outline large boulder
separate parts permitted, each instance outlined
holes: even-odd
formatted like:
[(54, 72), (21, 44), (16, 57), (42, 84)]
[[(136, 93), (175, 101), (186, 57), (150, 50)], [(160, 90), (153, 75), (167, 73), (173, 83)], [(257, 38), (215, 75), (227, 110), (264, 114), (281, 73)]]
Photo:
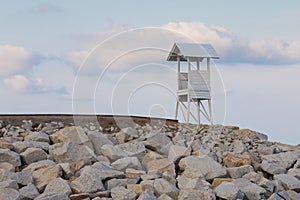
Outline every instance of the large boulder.
[(51, 135), (50, 136), (51, 141), (55, 144), (57, 143), (66, 142), (71, 142), (76, 144), (80, 144), (88, 146), (91, 149), (93, 149), (93, 145), (88, 136), (87, 136), (82, 128), (78, 126), (69, 126), (71, 127), (66, 127), (62, 129)]
[(215, 188), (215, 190), (216, 196), (217, 196), (223, 199), (230, 200), (236, 200), (237, 197), (239, 192), (239, 188), (234, 184), (230, 182), (222, 182), (220, 185)]
[(59, 163), (63, 163), (68, 162), (68, 163), (82, 161), (82, 160), (90, 162), (95, 161), (97, 160), (96, 156), (92, 150), (87, 146), (82, 144), (78, 144), (71, 142), (62, 142), (50, 146), (49, 148), (49, 152), (50, 154), (53, 158), (55, 162)]
[(162, 133), (158, 133), (150, 137), (145, 141), (144, 140), (144, 144), (147, 148), (157, 152), (163, 155), (168, 155), (170, 146), (173, 144), (171, 139), (166, 135)]
[(256, 199), (264, 199), (265, 197), (266, 190), (263, 188), (253, 183), (248, 180), (243, 178), (239, 178), (232, 181), (232, 183), (236, 185), (239, 189), (240, 191), (244, 193), (248, 200)]
[(218, 177), (222, 177), (226, 176), (227, 173), (225, 168), (220, 165), (220, 164), (210, 157), (205, 155), (206, 156), (189, 156), (184, 158), (180, 160), (179, 165), (180, 169), (183, 170), (183, 175), (187, 177), (194, 178), (204, 178), (208, 180), (211, 180)]
[(101, 149), (103, 155), (109, 158), (112, 162), (117, 160), (121, 158), (127, 157), (129, 155), (121, 149), (119, 147), (108, 144), (106, 144), (102, 146)]
[(38, 196), (40, 195), (40, 194), (34, 184), (30, 184), (26, 186), (21, 188), (19, 191), (20, 195), (20, 199), (34, 199)]
[(141, 162), (143, 158), (146, 154), (146, 149), (143, 143), (141, 142), (132, 142), (130, 143), (126, 143), (117, 145), (117, 147), (118, 147), (131, 157), (134, 156), (138, 157), (138, 158)]
[(300, 152), (298, 149), (297, 151), (281, 152), (283, 153), (267, 155), (262, 155), (262, 160), (264, 160), (270, 163), (273, 163), (279, 165), (284, 168), (287, 169), (291, 168), (293, 164), (297, 161), (298, 158), (300, 158)]
[(57, 165), (53, 166), (52, 166), (39, 169), (35, 171), (33, 171), (34, 183), (37, 188), (40, 192), (44, 190), (47, 185), (54, 179), (60, 177), (61, 177), (62, 173), (61, 167)]
[(243, 166), (237, 167), (227, 168), (227, 171), (231, 178), (242, 178), (242, 176), (248, 173), (253, 172), (254, 172), (254, 170), (252, 166), (250, 165), (245, 165)]
[(266, 172), (273, 175), (278, 174), (282, 174), (286, 173), (286, 169), (280, 165), (279, 165), (275, 163), (271, 163), (265, 160), (263, 160), (260, 166), (261, 166), (261, 169)]
[(300, 192), (300, 181), (296, 178), (288, 174), (281, 174), (277, 175), (274, 175), (274, 179), (277, 180), (279, 180), (281, 182), (285, 189), (289, 190), (293, 190), (297, 192)]
[(158, 196), (165, 194), (169, 196), (174, 199), (176, 199), (179, 193), (179, 189), (174, 185), (162, 178), (158, 179), (157, 178), (154, 182), (154, 186), (155, 194)]
[(15, 152), (8, 149), (0, 149), (0, 162), (7, 162), (11, 164), (15, 167), (21, 166), (21, 162), (20, 155)]
[(88, 137), (90, 140), (93, 146), (94, 151), (96, 155), (102, 155), (101, 147), (106, 144), (113, 145), (113, 144), (108, 138), (106, 135), (102, 134), (99, 132), (94, 132), (90, 134), (89, 133)]
[(39, 148), (32, 147), (27, 149), (23, 152), (20, 155), (23, 162), (28, 165), (29, 164), (42, 160), (46, 160), (48, 158), (48, 154), (46, 152)]

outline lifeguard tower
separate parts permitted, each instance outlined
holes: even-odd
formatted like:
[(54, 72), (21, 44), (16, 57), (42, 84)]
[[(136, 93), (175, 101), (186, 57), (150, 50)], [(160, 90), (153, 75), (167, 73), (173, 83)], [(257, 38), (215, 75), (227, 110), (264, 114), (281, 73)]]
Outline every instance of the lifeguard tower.
[[(211, 59), (218, 59), (219, 57), (216, 52), (214, 48), (209, 44), (185, 43), (175, 43), (166, 61), (177, 61), (178, 77), (178, 86), (176, 107), (175, 116), (176, 120), (178, 116), (179, 107), (181, 104), (181, 109), (184, 120), (188, 123), (190, 122), (190, 115), (200, 125), (200, 113), (213, 125), (212, 111), (211, 92), (210, 76), (211, 70)], [(197, 109), (197, 118), (191, 111), (191, 103), (194, 103)], [(187, 71), (181, 71), (181, 62), (187, 62)], [(206, 107), (208, 107), (208, 113), (205, 107), (204, 103), (206, 103)]]

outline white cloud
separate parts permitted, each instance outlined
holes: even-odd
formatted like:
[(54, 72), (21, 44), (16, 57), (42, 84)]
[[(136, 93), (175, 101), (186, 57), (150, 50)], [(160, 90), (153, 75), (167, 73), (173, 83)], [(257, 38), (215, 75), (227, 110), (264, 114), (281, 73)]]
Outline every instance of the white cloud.
[(35, 59), (35, 56), (32, 50), (24, 48), (25, 47), (17, 46), (6, 45), (4, 46), (0, 46), (0, 75), (17, 73), (34, 63)]
[(25, 76), (21, 75), (15, 75), (9, 78), (4, 79), (4, 83), (10, 88), (18, 92), (25, 92), (28, 88), (30, 84), (30, 82)]
[(66, 60), (67, 60), (73, 65), (78, 68), (84, 60), (88, 55), (89, 52), (84, 50), (82, 51), (73, 51), (69, 52), (64, 56)]

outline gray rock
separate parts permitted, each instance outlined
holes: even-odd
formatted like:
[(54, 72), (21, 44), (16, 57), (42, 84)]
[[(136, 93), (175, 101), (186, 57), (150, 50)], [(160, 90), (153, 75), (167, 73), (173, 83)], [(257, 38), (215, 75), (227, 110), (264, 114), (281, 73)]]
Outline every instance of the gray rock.
[(245, 166), (235, 167), (227, 168), (227, 171), (231, 178), (242, 178), (242, 176), (250, 172), (254, 172), (254, 170), (252, 166), (250, 165), (243, 165)]
[(246, 174), (241, 177), (249, 180), (249, 181), (257, 183), (260, 179), (261, 179), (262, 175), (255, 172), (250, 172)]
[(17, 181), (13, 180), (8, 180), (0, 182), (0, 188), (11, 188), (17, 190), (19, 189), (19, 187), (17, 183)]
[(268, 199), (269, 200), (286, 200), (284, 199), (276, 193), (272, 194)]
[(29, 135), (27, 135), (24, 139), (24, 141), (31, 141), (44, 142), (49, 143), (50, 141), (48, 134), (41, 132), (30, 132)]
[(290, 175), (286, 174), (281, 174), (277, 175), (274, 175), (274, 179), (277, 180), (281, 181), (282, 185), (288, 190), (295, 190), (296, 192), (300, 192), (300, 181), (296, 178)]
[(48, 156), (46, 152), (41, 149), (32, 147), (33, 148), (28, 148), (23, 152), (20, 155), (22, 160), (24, 164), (28, 164), (27, 165), (38, 161), (45, 160), (49, 157)]
[(293, 169), (289, 169), (287, 173), (288, 174), (295, 177), (300, 180), (300, 168), (291, 168)]
[(233, 152), (239, 154), (244, 153), (242, 152), (246, 151), (246, 148), (243, 142), (239, 140), (234, 140), (232, 144), (233, 148)]
[(130, 184), (136, 184), (138, 181), (138, 179), (117, 179), (113, 178), (115, 179), (111, 179), (105, 182), (105, 188), (108, 190), (110, 190), (115, 187), (119, 186), (123, 186), (125, 187)]
[(140, 162), (137, 157), (126, 157), (119, 159), (112, 163), (111, 162), (111, 166), (120, 171), (125, 171), (126, 168), (132, 168), (138, 170), (142, 170), (142, 167)]
[(54, 194), (50, 193), (52, 194), (42, 194), (35, 198), (34, 200), (59, 200), (57, 199), (62, 200), (70, 200), (70, 199), (67, 195), (63, 194)]
[(151, 191), (147, 190), (146, 190), (139, 196), (138, 200), (157, 200), (157, 198)]
[(16, 180), (17, 183), (22, 186), (25, 186), (34, 182), (32, 174), (30, 172), (26, 171), (23, 170), (23, 171), (15, 173), (10, 177), (14, 180)]
[(239, 188), (234, 184), (230, 182), (222, 182), (220, 185), (215, 188), (216, 196), (217, 196), (224, 199), (229, 200), (236, 200), (237, 196), (239, 192)]
[(156, 179), (154, 182), (154, 190), (156, 195), (159, 196), (163, 194), (165, 194), (169, 196), (174, 199), (176, 199), (179, 193), (179, 189), (175, 186), (169, 182), (164, 179), (160, 178), (161, 179)]
[(115, 161), (121, 158), (127, 157), (129, 155), (126, 153), (121, 149), (119, 147), (107, 144), (101, 147), (102, 154), (109, 158), (111, 161)]
[(280, 165), (273, 163), (269, 163), (268, 161), (264, 160), (263, 161), (260, 166), (261, 166), (262, 170), (268, 173), (273, 175), (278, 174), (282, 174), (286, 173), (286, 169), (284, 168)]
[(190, 189), (195, 190), (199, 190), (204, 187), (204, 185), (201, 179), (197, 178), (188, 178), (184, 176), (179, 175), (177, 178), (178, 188), (181, 190), (188, 190)]
[(138, 157), (138, 158), (141, 162), (146, 153), (146, 149), (143, 143), (141, 142), (134, 142), (130, 143), (126, 143), (117, 145), (117, 147), (118, 147), (123, 150), (126, 154), (131, 157), (135, 156)]
[(105, 190), (101, 179), (93, 168), (89, 167), (84, 167), (81, 174), (78, 178), (71, 182), (70, 186), (75, 193), (92, 193)]
[(116, 133), (116, 138), (120, 144), (124, 143), (128, 141), (139, 137), (138, 132), (135, 128), (129, 127), (125, 127), (127, 128), (123, 128), (120, 132)]
[(15, 152), (8, 149), (0, 149), (0, 162), (7, 162), (11, 164), (15, 167), (21, 166), (21, 162), (20, 155)]
[(93, 145), (88, 136), (87, 136), (82, 128), (83, 127), (76, 126), (72, 126), (70, 127), (66, 127), (62, 129), (51, 135), (50, 136), (51, 141), (54, 143), (67, 142), (71, 142), (80, 145), (85, 145), (89, 147), (89, 148), (93, 150)]
[(260, 186), (266, 190), (265, 196), (269, 196), (273, 193), (275, 189), (275, 185), (272, 181), (267, 179), (263, 177), (261, 177), (261, 179), (256, 183)]
[(111, 195), (114, 200), (132, 200), (136, 199), (137, 195), (133, 190), (127, 189), (126, 188), (122, 186), (117, 186), (119, 187), (115, 187), (111, 189)]
[(172, 200), (174, 199), (169, 196), (165, 194), (163, 194), (159, 196), (157, 200)]
[(63, 177), (66, 179), (68, 179), (72, 177), (73, 175), (74, 177), (74, 172), (72, 167), (71, 167), (70, 163), (59, 163), (61, 164), (57, 164), (62, 168), (63, 173)]
[(163, 155), (168, 155), (170, 146), (173, 144), (171, 139), (169, 137), (162, 133), (158, 133), (150, 137), (145, 141), (144, 140), (144, 145), (149, 149), (153, 150)]
[(37, 170), (38, 169), (47, 167), (54, 166), (57, 164), (51, 160), (43, 160), (41, 161), (37, 161), (39, 162), (32, 163), (25, 168), (24, 167), (23, 171), (27, 171), (32, 172)]
[(0, 182), (5, 181), (13, 179), (11, 177), (15, 174), (13, 172), (5, 170), (6, 169), (0, 169)]
[(0, 199), (3, 200), (15, 200), (19, 199), (19, 195), (20, 196), (18, 191), (14, 189), (10, 188), (0, 188)]
[(101, 147), (106, 144), (110, 145), (114, 145), (113, 144), (107, 137), (107, 136), (102, 134), (98, 132), (94, 132), (90, 134), (89, 133), (88, 137), (93, 145), (94, 151), (96, 155), (102, 155)]
[(62, 176), (62, 170), (60, 166), (56, 165), (57, 166), (52, 166), (39, 169), (35, 171), (32, 172), (33, 176), (35, 185), (40, 192), (44, 190), (47, 185), (54, 179)]
[(20, 199), (23, 200), (29, 199), (33, 199), (40, 195), (36, 187), (34, 186), (36, 185), (30, 184), (26, 185), (28, 186), (22, 187), (19, 191), (20, 195)]
[(298, 151), (290, 151), (288, 152), (283, 152), (278, 154), (266, 155), (262, 155), (262, 160), (265, 160), (269, 162), (269, 163), (273, 163), (281, 166), (286, 169), (288, 169), (292, 167), (292, 166), (297, 160), (300, 156), (300, 152)]
[(210, 157), (206, 156), (189, 156), (180, 160), (179, 164), (180, 170), (184, 170), (183, 175), (187, 177), (194, 178), (204, 178), (208, 180), (211, 180), (218, 177), (222, 177), (226, 176), (227, 173), (225, 168), (223, 167), (217, 162)]
[(66, 180), (64, 180), (60, 178), (55, 178), (47, 185), (43, 194), (59, 194), (70, 195), (72, 192), (70, 187)]
[(0, 162), (0, 168), (4, 169), (8, 171), (14, 172), (15, 171), (15, 167), (11, 164), (7, 162)]
[(169, 151), (168, 155), (168, 159), (173, 162), (176, 163), (183, 157), (191, 155), (190, 154), (190, 149), (182, 146), (176, 145), (171, 145)]
[(243, 178), (239, 178), (232, 181), (232, 183), (233, 183), (238, 187), (241, 192), (243, 192), (248, 199), (261, 199), (265, 198), (264, 195), (266, 192), (267, 191), (263, 188), (253, 183), (252, 183), (248, 180)]
[(87, 166), (82, 169), (82, 171), (87, 169), (85, 168), (91, 168), (97, 175), (99, 177), (104, 180), (106, 179), (119, 178), (124, 178), (124, 172), (116, 170), (110, 166), (106, 163), (102, 162), (96, 162), (91, 166)]
[(14, 149), (15, 152), (20, 153), (24, 152), (27, 149), (31, 147), (39, 148), (45, 150), (45, 151), (49, 151), (49, 144), (45, 142), (28, 141), (18, 141), (20, 142), (15, 142), (13, 143)]
[(91, 163), (93, 161), (97, 161), (96, 156), (94, 153), (88, 146), (71, 142), (61, 142), (63, 143), (58, 143), (50, 146), (49, 148), (49, 152), (50, 154), (53, 158), (55, 162), (60, 163), (64, 163), (69, 162), (67, 163), (82, 161), (86, 161)]

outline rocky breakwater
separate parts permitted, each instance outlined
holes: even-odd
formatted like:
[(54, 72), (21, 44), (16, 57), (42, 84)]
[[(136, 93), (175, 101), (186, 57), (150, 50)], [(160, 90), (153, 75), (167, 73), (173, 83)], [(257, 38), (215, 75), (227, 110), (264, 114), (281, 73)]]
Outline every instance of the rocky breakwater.
[(176, 127), (169, 125), (165, 125), (159, 128), (148, 125), (123, 128), (120, 132), (112, 133), (104, 133), (101, 127), (97, 127), (92, 124), (84, 126), (66, 126), (62, 123), (57, 122), (35, 125), (30, 121), (24, 121), (23, 125), (19, 127), (12, 124), (4, 124), (0, 122), (0, 199), (6, 200), (15, 199), (34, 199), (38, 200), (67, 199), (77, 200), (82, 199), (105, 199), (128, 200), (132, 199), (147, 200), (157, 199), (161, 200), (176, 199), (184, 200), (193, 199), (218, 199), (239, 200), (248, 199), (293, 200), (300, 199), (300, 150), (296, 147), (268, 141), (267, 136), (251, 130), (242, 130), (237, 127), (225, 126), (202, 126), (198, 130), (196, 125), (186, 124), (180, 124)]

